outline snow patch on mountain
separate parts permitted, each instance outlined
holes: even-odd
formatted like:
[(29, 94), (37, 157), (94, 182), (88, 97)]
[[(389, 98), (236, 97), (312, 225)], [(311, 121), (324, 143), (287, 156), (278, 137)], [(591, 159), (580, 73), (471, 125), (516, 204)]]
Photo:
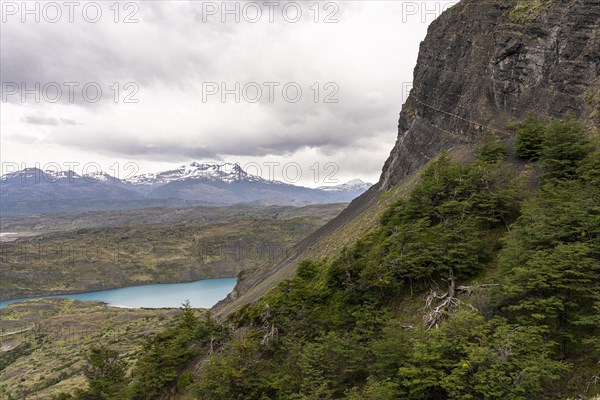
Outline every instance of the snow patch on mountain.
[(196, 179), (208, 182), (222, 182), (226, 183), (243, 182), (253, 182), (264, 181), (261, 177), (249, 174), (242, 169), (238, 163), (204, 163), (192, 162), (183, 165), (176, 169), (157, 173), (151, 173), (135, 176), (124, 181), (134, 185), (159, 185), (191, 179)]
[(340, 185), (330, 186), (322, 186), (317, 189), (330, 192), (355, 191), (365, 191), (369, 189), (372, 185), (371, 183), (365, 182), (360, 179), (354, 179)]
[(2, 182), (6, 182), (9, 180), (19, 180), (24, 183), (29, 182), (47, 182), (52, 183), (65, 180), (72, 181), (83, 177), (70, 170), (63, 171), (49, 170), (42, 170), (35, 167), (31, 167), (18, 171), (9, 173), (2, 175), (1, 180)]

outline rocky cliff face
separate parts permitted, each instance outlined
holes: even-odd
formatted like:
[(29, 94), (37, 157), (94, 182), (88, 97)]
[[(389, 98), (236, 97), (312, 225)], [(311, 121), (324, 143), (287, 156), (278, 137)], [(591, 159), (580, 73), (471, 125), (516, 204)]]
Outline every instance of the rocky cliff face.
[(400, 115), (398, 140), (384, 168), (378, 189), (387, 190), (441, 151), (456, 145), (475, 142), (487, 132), (497, 135), (505, 135), (504, 128), (508, 118), (522, 118), (530, 109), (541, 115), (560, 117), (569, 115), (587, 120), (591, 125), (600, 126), (600, 0), (463, 0), (431, 24), (426, 39), (422, 42), (414, 76), (413, 89)]
[[(354, 201), (336, 218), (303, 241), (292, 255), (261, 270), (248, 273), (242, 276), (235, 293), (217, 307), (217, 311), (228, 312), (238, 306), (251, 301), (281, 280), (291, 277), (299, 260), (310, 257), (310, 249), (323, 247), (329, 237), (336, 236), (355, 221), (363, 222), (365, 212), (381, 206), (381, 194), (397, 186), (440, 152), (461, 145), (472, 146), (489, 134), (504, 137), (511, 136), (505, 129), (507, 120), (523, 118), (528, 111), (555, 117), (571, 116), (583, 119), (596, 129), (600, 128), (600, 0), (464, 0), (440, 16), (430, 27), (426, 38), (422, 43), (414, 75), (413, 88), (400, 115), (397, 142), (384, 166), (379, 183)], [(358, 236), (361, 232), (358, 227), (354, 232)]]

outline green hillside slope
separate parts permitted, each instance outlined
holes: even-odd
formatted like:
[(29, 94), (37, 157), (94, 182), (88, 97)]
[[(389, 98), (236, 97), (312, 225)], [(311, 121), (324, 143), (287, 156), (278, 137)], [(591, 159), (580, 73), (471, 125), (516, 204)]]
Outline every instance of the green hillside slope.
[(443, 152), (422, 171), (410, 192), (386, 207), (377, 227), (370, 229), (335, 257), (301, 263), (294, 277), (276, 286), (254, 304), (240, 308), (225, 321), (180, 317), (164, 332), (149, 341), (122, 390), (106, 398), (131, 399), (169, 398), (214, 400), (317, 399), (412, 399), (416, 400), (503, 399), (513, 400), (591, 398), (599, 394), (600, 326), (600, 151), (598, 132), (576, 121), (541, 120), (533, 116), (512, 127), (516, 132), (516, 150), (524, 163), (515, 164), (514, 156), (504, 143), (490, 138), (475, 150), (472, 161), (455, 161)]

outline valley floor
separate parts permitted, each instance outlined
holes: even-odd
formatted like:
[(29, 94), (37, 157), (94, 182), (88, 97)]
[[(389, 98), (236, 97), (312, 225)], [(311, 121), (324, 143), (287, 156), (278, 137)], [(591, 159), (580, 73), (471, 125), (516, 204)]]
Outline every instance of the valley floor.
[(47, 299), (12, 304), (0, 310), (0, 344), (1, 348), (0, 367), (0, 399), (47, 399), (56, 394), (86, 386), (83, 372), (84, 360), (84, 351), (95, 345), (109, 345), (119, 351), (126, 361), (132, 363), (144, 340), (148, 337), (165, 329), (175, 315), (180, 313), (180, 309), (127, 309), (111, 307), (96, 303), (62, 299)]

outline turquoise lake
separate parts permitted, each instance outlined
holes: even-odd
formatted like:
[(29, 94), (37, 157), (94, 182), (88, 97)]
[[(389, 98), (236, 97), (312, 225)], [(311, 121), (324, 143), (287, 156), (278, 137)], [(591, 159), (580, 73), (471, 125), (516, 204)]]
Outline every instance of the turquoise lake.
[(135, 308), (156, 308), (179, 307), (188, 299), (192, 307), (199, 308), (210, 308), (229, 294), (233, 289), (236, 283), (236, 278), (224, 278), (222, 279), (209, 279), (186, 283), (168, 284), (158, 284), (128, 287), (116, 289), (75, 294), (44, 296), (9, 300), (0, 302), (0, 309), (15, 302), (46, 298), (65, 298), (86, 301), (100, 301), (113, 306)]

